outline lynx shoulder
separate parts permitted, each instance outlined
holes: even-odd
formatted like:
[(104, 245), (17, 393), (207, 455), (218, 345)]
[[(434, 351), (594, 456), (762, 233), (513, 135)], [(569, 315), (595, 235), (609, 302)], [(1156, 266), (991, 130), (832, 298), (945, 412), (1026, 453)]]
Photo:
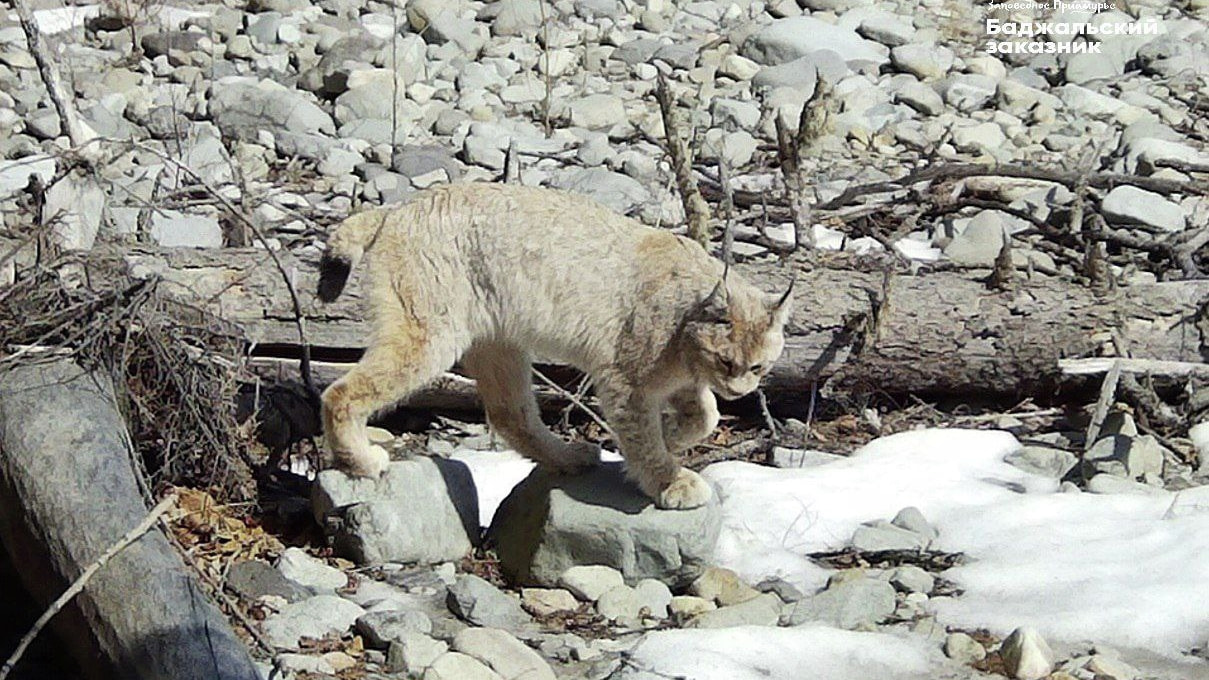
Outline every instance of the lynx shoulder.
[(458, 362), (474, 377), (492, 427), (516, 450), (553, 471), (572, 473), (598, 463), (599, 451), (593, 444), (564, 442), (543, 426), (529, 380), (532, 357), (568, 363), (589, 374), (632, 479), (663, 508), (689, 508), (704, 504), (712, 494), (706, 481), (679, 466), (672, 455), (701, 441), (718, 423), (715, 395), (731, 400), (751, 392), (781, 354), (791, 291), (769, 296), (731, 273), (694, 242), (619, 215), (585, 197), (547, 189), (491, 184), (462, 184), (427, 190), (404, 205), (369, 210), (346, 219), (332, 234), (320, 269), (319, 298), (335, 300), (363, 255), (369, 261), (364, 287), (372, 331), (361, 362), (322, 394), (325, 437), (338, 465), (354, 475), (377, 476), (389, 462), (385, 450), (369, 445), (364, 428), (371, 414), (400, 400)]

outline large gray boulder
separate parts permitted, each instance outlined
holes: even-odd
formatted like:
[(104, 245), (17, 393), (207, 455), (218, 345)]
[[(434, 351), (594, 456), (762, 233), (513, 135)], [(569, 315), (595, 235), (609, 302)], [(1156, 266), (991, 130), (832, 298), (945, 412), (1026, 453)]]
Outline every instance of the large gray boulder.
[(1180, 205), (1168, 200), (1163, 195), (1132, 186), (1124, 185), (1113, 189), (1105, 195), (1101, 205), (1102, 212), (1108, 221), (1115, 224), (1138, 224), (1145, 225), (1169, 232), (1177, 232), (1183, 230), (1186, 224), (1186, 213)]
[(586, 195), (596, 200), (617, 212), (627, 214), (650, 199), (650, 193), (646, 187), (636, 180), (626, 175), (598, 167), (577, 169), (562, 173), (550, 182), (550, 186)]
[(800, 625), (813, 621), (821, 621), (843, 629), (866, 629), (881, 622), (895, 612), (896, 600), (894, 587), (885, 581), (857, 576), (845, 578), (833, 577), (830, 585), (823, 591), (805, 598), (788, 608), (788, 625)]
[(319, 473), (312, 495), (313, 512), (338, 551), (359, 563), (396, 562), (432, 563), (460, 559), (476, 544), (479, 535), (477, 496), (469, 469), (461, 462), (417, 456), (410, 460), (392, 462), (385, 473), (377, 479), (354, 478), (337, 469)]
[(1160, 480), (1163, 471), (1166, 449), (1151, 435), (1132, 437), (1125, 435), (1115, 434), (1100, 438), (1083, 456), (1083, 472), (1088, 479), (1099, 473), (1103, 473), (1134, 480)]
[(701, 574), (713, 551), (720, 528), (720, 511), (715, 501), (694, 510), (661, 510), (625, 477), (620, 464), (607, 464), (578, 476), (554, 476), (538, 469), (514, 489), (498, 508), (488, 535), (494, 545), (505, 575), (515, 583), (555, 586), (565, 570), (576, 565), (605, 565), (619, 570), (630, 584), (645, 578), (659, 579), (674, 588), (686, 585)]
[(298, 82), (298, 86), (309, 91), (331, 96), (339, 95), (347, 90), (349, 73), (358, 68), (368, 69), (383, 41), (365, 33), (356, 33), (337, 40), (327, 51), (315, 66), (302, 73)]
[(91, 249), (97, 237), (107, 196), (99, 183), (87, 174), (74, 172), (66, 175), (46, 191), (42, 217), (44, 223), (51, 224), (58, 243), (65, 249)]
[(889, 62), (889, 49), (882, 45), (862, 38), (854, 31), (807, 15), (776, 20), (750, 37), (742, 47), (743, 55), (761, 64), (770, 66), (785, 63), (826, 50), (838, 54), (850, 67), (858, 70), (875, 69)]
[(335, 126), (331, 117), (310, 98), (302, 93), (273, 81), (240, 76), (227, 76), (216, 81), (212, 87), (209, 102), (210, 113), (214, 123), (227, 135), (246, 141), (256, 141), (261, 130), (285, 131), (297, 134), (334, 134)]

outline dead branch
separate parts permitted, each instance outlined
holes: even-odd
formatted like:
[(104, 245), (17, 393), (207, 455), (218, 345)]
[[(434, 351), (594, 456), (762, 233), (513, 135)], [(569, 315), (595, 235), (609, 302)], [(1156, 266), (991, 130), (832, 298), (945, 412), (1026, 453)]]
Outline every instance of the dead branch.
[(1178, 378), (1192, 377), (1209, 378), (1209, 364), (1195, 362), (1132, 358), (1099, 357), (1080, 359), (1061, 359), (1058, 363), (1059, 370), (1066, 376), (1094, 375), (1108, 372), (1117, 364), (1123, 373), (1140, 374)]
[(825, 135), (829, 127), (832, 103), (832, 85), (820, 74), (816, 74), (816, 83), (815, 88), (809, 99), (805, 102), (799, 116), (799, 122), (795, 142), (799, 168), (801, 166), (802, 155), (812, 150), (817, 141)]
[(318, 398), (319, 393), (314, 381), (311, 370), (311, 346), (306, 332), (305, 319), (295, 285), (293, 274), (285, 268), (278, 254), (259, 227), (215, 188), (191, 168), (152, 146), (137, 142), (134, 146), (148, 151), (156, 155), (190, 177), (209, 194), (222, 204), (229, 214), (247, 227), (256, 237), (275, 264), (284, 282), (291, 301), (302, 355), (300, 370), (303, 383), (314, 398)]
[(550, 67), (550, 44), (549, 19), (547, 15), (547, 0), (538, 0), (542, 33), (542, 37), (544, 72), (544, 92), (542, 104), (543, 131), (548, 138), (551, 134), (553, 128), (551, 118), (552, 96), (552, 79)]
[(506, 153), (502, 182), (508, 184), (523, 184), (519, 159), (515, 140), (510, 140)]
[(710, 238), (709, 222), (710, 218), (709, 207), (702, 195), (692, 170), (693, 166), (692, 150), (682, 130), (676, 114), (676, 106), (664, 75), (661, 71), (657, 77), (655, 94), (659, 105), (665, 130), (666, 150), (670, 157), (673, 170), (682, 202), (684, 207), (689, 237), (707, 248)]
[(1152, 387), (1140, 381), (1132, 374), (1126, 374), (1121, 376), (1119, 388), (1121, 395), (1137, 408), (1139, 413), (1150, 426), (1165, 429), (1178, 428), (1185, 420), (1170, 406), (1161, 400)]
[(786, 191), (786, 199), (794, 226), (795, 246), (814, 246), (813, 234), (810, 223), (810, 205), (804, 200), (797, 146), (782, 117), (778, 115), (775, 119), (778, 161)]
[(1121, 365), (1120, 360), (1115, 360), (1102, 381), (1098, 398), (1085, 436), (1084, 451), (1089, 450), (1099, 438), (1102, 426), (1115, 399), (1118, 383), (1121, 376)]
[(720, 156), (718, 162), (719, 179), (722, 189), (722, 195), (721, 210), (724, 221), (722, 243), (720, 253), (720, 258), (725, 265), (730, 265), (733, 261), (734, 227), (735, 227), (733, 195), (729, 180), (729, 172), (727, 160)]
[(1161, 168), (1170, 168), (1186, 174), (1199, 173), (1209, 173), (1209, 164), (1189, 162), (1176, 159), (1158, 159), (1152, 164), (1156, 167)]
[(1009, 290), (1014, 286), (1015, 268), (1013, 261), (1010, 235), (1005, 228), (1002, 235), (1002, 245), (999, 252), (994, 261), (991, 275), (989, 281), (989, 288), (1002, 291)]
[(1187, 278), (1195, 278), (1200, 277), (1202, 273), (1194, 258), (1195, 254), (1203, 247), (1209, 244), (1209, 224), (1198, 228), (1189, 235), (1186, 231), (1184, 237), (1173, 247), (1172, 257)]
[[(899, 190), (907, 186), (922, 182), (960, 179), (983, 176), (995, 176), (1049, 181), (1061, 184), (1072, 190), (1078, 185), (1082, 173), (1060, 171), (1019, 164), (985, 165), (970, 163), (947, 163), (927, 166), (894, 180), (886, 182), (877, 182), (850, 187), (836, 197), (815, 207), (822, 210), (831, 210), (850, 204), (857, 198), (871, 194)], [(1123, 185), (1129, 185), (1164, 194), (1187, 193), (1202, 195), (1209, 193), (1209, 182), (1183, 181), (1114, 173), (1089, 173), (1086, 180), (1089, 186), (1100, 189)]]
[(79, 576), (41, 615), (22, 638), (12, 654), (0, 669), (0, 680), (5, 680), (18, 662), (28, 647), (51, 619), (78, 594), (82, 591), (92, 577), (112, 559), (154, 527), (162, 515), (176, 505), (177, 496), (173, 491), (151, 509), (143, 520), (129, 531), (85, 568)]
[(24, 0), (8, 0), (18, 16), (19, 22), (25, 35), (29, 49), (37, 64), (41, 78), (60, 119), (62, 130), (69, 140), (72, 148), (78, 148), (87, 141), (75, 107), (74, 100), (64, 89), (53, 59), (49, 57), (41, 41), (40, 32)]

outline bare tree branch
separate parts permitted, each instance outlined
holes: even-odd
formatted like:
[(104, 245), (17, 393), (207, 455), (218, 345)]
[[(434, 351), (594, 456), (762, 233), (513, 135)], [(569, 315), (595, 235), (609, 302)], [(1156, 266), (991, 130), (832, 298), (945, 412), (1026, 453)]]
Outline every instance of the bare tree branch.
[(709, 207), (702, 195), (693, 174), (693, 163), (692, 152), (675, 114), (675, 103), (669, 89), (665, 76), (660, 72), (657, 77), (655, 94), (661, 111), (665, 132), (667, 151), (670, 157), (680, 196), (684, 207), (689, 237), (704, 246), (708, 246), (710, 235), (709, 223), (710, 217)]
[(41, 42), (40, 33), (24, 0), (8, 0), (16, 13), (27, 41), (29, 49), (35, 60), (42, 80), (59, 117), (63, 132), (68, 138), (72, 147), (77, 148), (87, 141), (76, 110), (73, 97), (65, 91), (53, 60), (48, 56)]

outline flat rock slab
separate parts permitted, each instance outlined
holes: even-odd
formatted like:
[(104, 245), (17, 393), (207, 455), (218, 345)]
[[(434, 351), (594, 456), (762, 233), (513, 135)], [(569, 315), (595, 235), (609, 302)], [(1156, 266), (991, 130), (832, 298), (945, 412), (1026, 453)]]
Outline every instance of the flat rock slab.
[(321, 471), (313, 488), (312, 503), (316, 519), (324, 527), (337, 551), (359, 563), (400, 562), (432, 563), (460, 559), (476, 544), (479, 535), (477, 496), (469, 469), (460, 462), (433, 458), (420, 457), (409, 460), (392, 462), (385, 473), (378, 479), (355, 478), (336, 470)]
[(566, 569), (578, 565), (605, 565), (619, 570), (629, 584), (645, 578), (655, 578), (675, 588), (687, 585), (701, 573), (712, 554), (720, 529), (720, 511), (715, 501), (694, 510), (660, 510), (635, 486), (626, 480), (620, 464), (606, 464), (579, 476), (556, 477), (538, 469), (518, 485), (498, 508), (488, 535), (496, 550), (504, 573), (513, 582), (530, 585), (555, 586)]
[(262, 623), (262, 630), (270, 643), (277, 647), (291, 649), (298, 647), (302, 638), (318, 639), (334, 633), (340, 634), (350, 629), (365, 612), (359, 605), (334, 595), (320, 595), (309, 599), (287, 605)]

